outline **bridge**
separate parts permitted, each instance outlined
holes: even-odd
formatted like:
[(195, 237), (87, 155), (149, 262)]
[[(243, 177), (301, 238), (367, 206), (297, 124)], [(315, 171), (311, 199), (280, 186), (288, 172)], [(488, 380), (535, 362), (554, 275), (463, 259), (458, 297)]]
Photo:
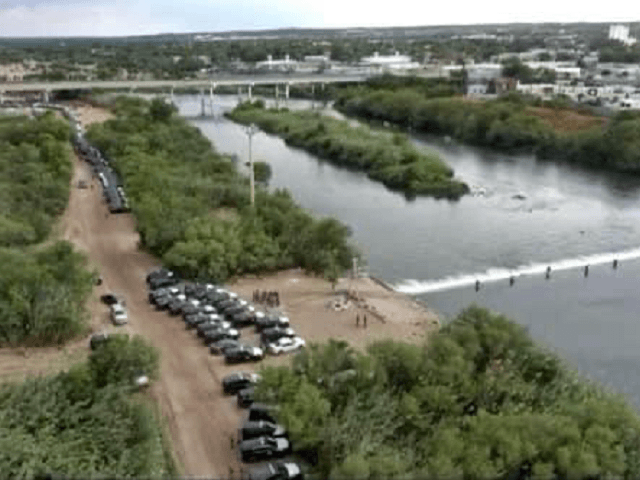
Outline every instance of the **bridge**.
[(79, 90), (102, 89), (114, 90), (157, 89), (169, 89), (208, 88), (219, 86), (238, 86), (311, 84), (348, 83), (362, 82), (369, 78), (370, 74), (310, 74), (304, 75), (286, 74), (284, 75), (240, 75), (218, 76), (206, 79), (174, 80), (149, 80), (145, 81), (135, 80), (111, 81), (71, 81), (49, 82), (15, 83), (0, 83), (0, 92), (51, 92), (65, 90)]

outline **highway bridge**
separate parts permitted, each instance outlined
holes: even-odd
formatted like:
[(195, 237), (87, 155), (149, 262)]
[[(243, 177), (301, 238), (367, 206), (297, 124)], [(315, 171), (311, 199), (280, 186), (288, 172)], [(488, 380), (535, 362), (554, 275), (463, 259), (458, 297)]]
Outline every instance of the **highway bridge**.
[(371, 75), (365, 74), (307, 74), (303, 75), (289, 74), (281, 75), (239, 75), (217, 76), (206, 79), (182, 80), (155, 80), (143, 81), (135, 80), (113, 81), (74, 81), (19, 83), (0, 83), (0, 92), (51, 92), (65, 90), (86, 90), (97, 89), (120, 90), (151, 89), (165, 89), (169, 90), (194, 88), (205, 89), (214, 89), (218, 86), (238, 86), (277, 85), (312, 84), (347, 83), (364, 82)]

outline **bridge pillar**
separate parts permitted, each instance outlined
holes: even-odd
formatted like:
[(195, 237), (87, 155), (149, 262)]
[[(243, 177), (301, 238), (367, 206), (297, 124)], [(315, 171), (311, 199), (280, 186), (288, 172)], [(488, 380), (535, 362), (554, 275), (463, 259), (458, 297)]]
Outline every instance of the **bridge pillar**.
[(312, 101), (311, 106), (312, 110), (315, 109), (315, 84), (311, 84), (312, 96)]
[(201, 116), (205, 116), (206, 115), (205, 106), (205, 102), (204, 89), (202, 89), (200, 90), (201, 108)]
[(176, 101), (175, 103), (174, 88), (174, 86), (171, 86), (170, 93), (170, 100), (173, 105), (175, 105)]
[(252, 88), (254, 84), (252, 82), (248, 87), (248, 97), (251, 102), (252, 99)]
[(4, 91), (2, 90), (0, 90), (0, 105), (4, 103)]
[(285, 100), (288, 101), (290, 94), (290, 83), (286, 83), (285, 86)]

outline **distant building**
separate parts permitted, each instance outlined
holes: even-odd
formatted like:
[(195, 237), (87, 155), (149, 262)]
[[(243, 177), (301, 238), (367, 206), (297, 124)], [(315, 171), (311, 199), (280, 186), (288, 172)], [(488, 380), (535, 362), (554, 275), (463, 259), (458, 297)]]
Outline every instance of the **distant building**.
[(388, 56), (382, 56), (375, 52), (373, 56), (361, 58), (361, 65), (380, 70), (403, 70), (416, 69), (420, 67), (419, 63), (413, 62), (409, 56), (401, 55), (397, 51), (394, 55)]
[(295, 69), (298, 63), (297, 61), (291, 60), (289, 55), (287, 54), (284, 59), (278, 60), (273, 60), (272, 55), (268, 55), (266, 61), (258, 62), (256, 63), (256, 67), (261, 69), (276, 70), (286, 71)]
[(10, 64), (0, 65), (0, 82), (14, 83), (15, 82), (22, 82), (25, 74), (25, 66), (21, 63), (12, 63)]
[(609, 39), (612, 40), (619, 41), (625, 45), (628, 46), (634, 45), (637, 41), (634, 37), (630, 37), (629, 34), (630, 30), (629, 26), (623, 25), (611, 25), (609, 31)]

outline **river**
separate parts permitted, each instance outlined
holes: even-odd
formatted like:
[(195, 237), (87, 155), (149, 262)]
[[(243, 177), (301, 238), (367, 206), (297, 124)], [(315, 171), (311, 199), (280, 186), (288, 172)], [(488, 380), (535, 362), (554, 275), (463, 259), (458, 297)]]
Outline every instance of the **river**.
[[(455, 202), (422, 198), (410, 201), (359, 173), (337, 168), (302, 151), (286, 146), (280, 138), (259, 132), (253, 136), (253, 159), (270, 162), (273, 172), (271, 188), (287, 187), (302, 206), (320, 215), (334, 215), (352, 228), (354, 240), (367, 257), (369, 273), (426, 302), (446, 320), (473, 302), (508, 315), (527, 327), (533, 336), (555, 350), (583, 372), (625, 394), (640, 408), (640, 232), (640, 178), (541, 161), (529, 156), (502, 154), (449, 142), (442, 138), (415, 135), (411, 138), (419, 148), (437, 150), (456, 171), (456, 176), (469, 184), (477, 194)], [(219, 152), (235, 154), (245, 161), (248, 157), (248, 139), (242, 127), (222, 118), (197, 118), (201, 106), (196, 96), (179, 97), (180, 111), (212, 141)], [(214, 111), (219, 113), (236, 105), (236, 96), (220, 96)], [(290, 108), (309, 108), (310, 101), (289, 101)], [(545, 280), (546, 266), (552, 266), (550, 278)], [(620, 260), (617, 270), (612, 267), (613, 258)], [(475, 289), (476, 279), (482, 280), (479, 291)], [(584, 266), (589, 264), (589, 273), (585, 278)]]

